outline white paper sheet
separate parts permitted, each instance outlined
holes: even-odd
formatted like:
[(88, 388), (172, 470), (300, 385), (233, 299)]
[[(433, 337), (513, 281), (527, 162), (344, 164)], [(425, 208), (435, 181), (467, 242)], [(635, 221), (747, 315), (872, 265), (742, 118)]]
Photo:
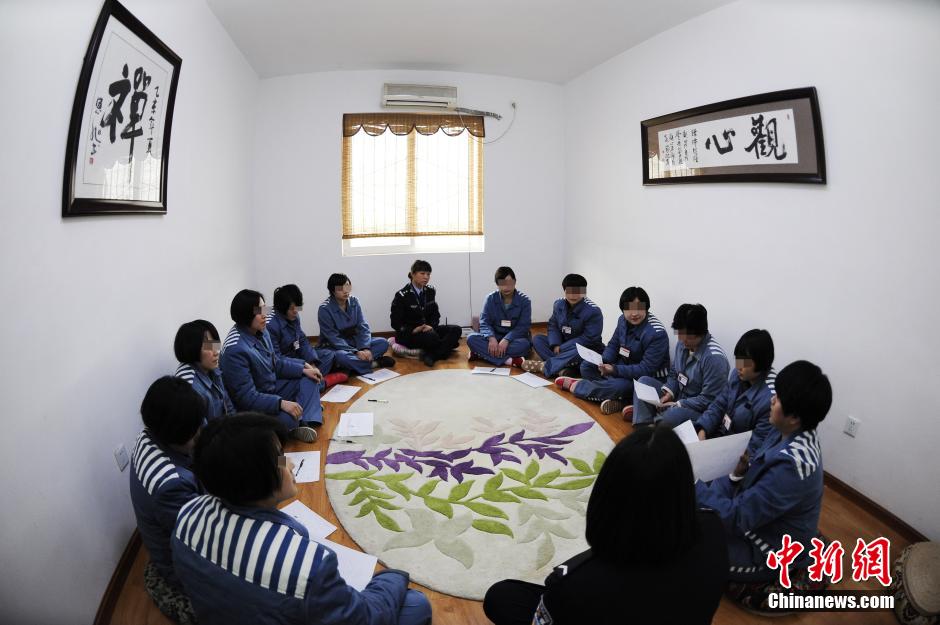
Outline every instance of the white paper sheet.
[(338, 384), (340, 385), (333, 386), (325, 395), (321, 396), (321, 401), (336, 403), (344, 403), (348, 401), (360, 391), (362, 387), (347, 385)]
[(661, 406), (659, 391), (653, 387), (635, 380), (634, 381), (634, 392), (637, 397), (647, 403), (657, 406)]
[(710, 439), (686, 445), (692, 464), (695, 479), (707, 481), (729, 474), (736, 466), (741, 455), (749, 442), (752, 432), (748, 431), (737, 434)]
[(687, 420), (674, 428), (674, 432), (678, 435), (681, 441), (686, 444), (700, 443), (701, 442), (693, 425), (691, 420)]
[(546, 379), (540, 377), (530, 372), (526, 372), (520, 375), (512, 376), (512, 379), (523, 383), (532, 388), (537, 388), (547, 386), (552, 384), (552, 382)]
[(326, 538), (338, 528), (319, 515), (299, 500), (295, 500), (290, 504), (280, 509), (306, 527), (312, 539)]
[(333, 550), (337, 557), (339, 573), (347, 584), (359, 591), (364, 590), (373, 576), (377, 561), (377, 557), (352, 549), (325, 539), (318, 539), (317, 542)]
[(589, 349), (578, 343), (576, 347), (578, 355), (584, 360), (591, 363), (599, 366), (599, 365), (603, 364), (602, 355), (594, 351)]
[(296, 483), (306, 483), (319, 481), (320, 463), (320, 451), (306, 451), (304, 452), (289, 452), (285, 454), (293, 463), (293, 470)]
[(400, 376), (401, 374), (386, 368), (379, 369), (376, 369), (367, 374), (361, 374), (356, 377), (370, 385), (374, 385), (381, 382)]
[(470, 373), (475, 375), (480, 374), (502, 376), (510, 376), (511, 372), (510, 368), (506, 367), (474, 367)]
[(340, 437), (372, 436), (374, 427), (374, 416), (372, 412), (366, 413), (342, 413), (340, 419), (333, 436)]

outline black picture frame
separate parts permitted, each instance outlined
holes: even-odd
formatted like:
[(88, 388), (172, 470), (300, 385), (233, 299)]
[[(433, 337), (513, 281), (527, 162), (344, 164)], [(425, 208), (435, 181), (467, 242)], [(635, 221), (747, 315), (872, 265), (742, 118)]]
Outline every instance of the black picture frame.
[(75, 95), (66, 146), (62, 213), (62, 217), (127, 214), (165, 214), (167, 210), (167, 176), (173, 113), (182, 59), (116, 0), (105, 0), (85, 55)]
[[(815, 86), (767, 93), (724, 101), (641, 121), (643, 185), (711, 182), (781, 182), (826, 184), (825, 154), (818, 100)], [(734, 159), (722, 160), (735, 149)], [(723, 128), (711, 134), (698, 131)], [(764, 114), (774, 113), (765, 120)]]

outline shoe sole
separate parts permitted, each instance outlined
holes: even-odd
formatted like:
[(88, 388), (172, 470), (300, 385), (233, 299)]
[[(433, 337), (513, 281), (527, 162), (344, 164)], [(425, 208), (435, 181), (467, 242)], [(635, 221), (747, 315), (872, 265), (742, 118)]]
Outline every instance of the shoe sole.
[(309, 443), (314, 443), (317, 439), (317, 432), (312, 428), (304, 426), (296, 428), (290, 432), (291, 437), (302, 442)]
[(622, 410), (623, 406), (622, 402), (614, 400), (605, 400), (601, 403), (600, 407), (602, 414), (609, 415)]

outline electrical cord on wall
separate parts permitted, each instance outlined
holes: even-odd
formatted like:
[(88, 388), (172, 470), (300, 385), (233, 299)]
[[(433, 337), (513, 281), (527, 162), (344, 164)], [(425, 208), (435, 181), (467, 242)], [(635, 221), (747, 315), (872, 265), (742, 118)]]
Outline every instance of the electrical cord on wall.
[(512, 117), (509, 124), (505, 130), (496, 138), (491, 141), (486, 141), (484, 140), (483, 144), (488, 145), (496, 142), (503, 138), (509, 131), (512, 127), (514, 123), (516, 115), (516, 102), (511, 102), (512, 110)]

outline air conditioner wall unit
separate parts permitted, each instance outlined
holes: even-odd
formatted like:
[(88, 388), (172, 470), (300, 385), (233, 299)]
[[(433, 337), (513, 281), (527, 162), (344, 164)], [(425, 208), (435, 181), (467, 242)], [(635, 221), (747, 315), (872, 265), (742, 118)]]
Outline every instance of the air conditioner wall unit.
[(382, 106), (388, 108), (431, 108), (453, 110), (457, 107), (457, 88), (446, 86), (399, 84), (385, 83), (383, 89)]

